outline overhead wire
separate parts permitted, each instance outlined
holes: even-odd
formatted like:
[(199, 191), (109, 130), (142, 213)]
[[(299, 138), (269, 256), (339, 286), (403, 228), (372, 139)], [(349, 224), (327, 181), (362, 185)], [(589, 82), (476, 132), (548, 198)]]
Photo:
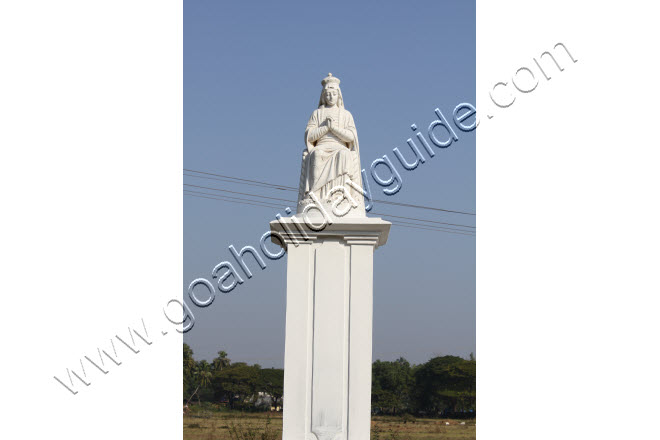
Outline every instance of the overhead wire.
[[(266, 186), (281, 190), (287, 190), (297, 192), (298, 190), (293, 187), (255, 180), (251, 179), (247, 179), (224, 175), (189, 169), (183, 169), (183, 170), (190, 173), (195, 173), (219, 177), (225, 179), (231, 179), (229, 180), (221, 180), (233, 183), (254, 184), (258, 184), (258, 186)], [(457, 214), (475, 216), (475, 213), (428, 206), (389, 201), (377, 199), (371, 199), (375, 202), (397, 206), (409, 207), (419, 209), (423, 209)], [(194, 177), (203, 178), (203, 176), (188, 175), (188, 177)]]
[(184, 191), (184, 195), (201, 198), (223, 201), (239, 204), (250, 205), (259, 207), (278, 208), (274, 205), (270, 205), (258, 203), (247, 202), (225, 199), (226, 198), (215, 197), (198, 194), (188, 193)]
[(471, 228), (473, 229), (477, 227), (473, 226), (459, 224), (449, 223), (436, 221), (403, 216), (392, 215), (392, 214), (372, 212), (368, 212), (373, 215), (378, 215), (395, 218), (402, 219), (406, 219), (424, 222), (429, 223), (442, 224), (446, 225), (462, 227), (467, 228)]
[(258, 180), (247, 179), (230, 176), (207, 172), (189, 169), (184, 169), (182, 170), (189, 172), (201, 174), (210, 175), (227, 179), (242, 181), (261, 184), (271, 186), (297, 191), (296, 188), (283, 185), (279, 185), (267, 182), (257, 181)]
[[(184, 189), (184, 195), (200, 198), (227, 202), (262, 207), (280, 209), (282, 207), (268, 202), (260, 202), (241, 198), (207, 193)], [(392, 224), (397, 226), (441, 232), (452, 233), (462, 235), (475, 236), (474, 231), (468, 231), (450, 228), (434, 227), (430, 225), (422, 225), (414, 223), (401, 221), (391, 221)]]
[(186, 186), (210, 190), (230, 193), (262, 198), (274, 200), (283, 201), (289, 203), (293, 203), (289, 200), (280, 198), (264, 196), (262, 195), (246, 193), (216, 188), (197, 185), (189, 184), (184, 183), (183, 185)]
[[(246, 195), (252, 197), (263, 198), (286, 202), (290, 204), (294, 204), (297, 202), (280, 198), (269, 197), (260, 195), (233, 191), (197, 185), (187, 184), (183, 185), (197, 188), (230, 193), (242, 195)], [(420, 221), (425, 223), (444, 224), (444, 225), (461, 227), (474, 229), (474, 226), (450, 223), (404, 216), (400, 216), (383, 213), (369, 212), (372, 214), (395, 218), (412, 220), (416, 221)], [(260, 202), (259, 200), (243, 199), (255, 202)], [(208, 195), (214, 195), (216, 194), (201, 193)], [(236, 198), (229, 196), (223, 196), (230, 198)]]

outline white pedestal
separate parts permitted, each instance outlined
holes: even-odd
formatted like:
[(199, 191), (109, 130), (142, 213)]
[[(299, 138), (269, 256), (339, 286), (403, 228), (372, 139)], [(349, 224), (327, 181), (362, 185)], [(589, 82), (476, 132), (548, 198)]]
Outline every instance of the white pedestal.
[[(372, 344), (373, 250), (386, 243), (391, 223), (375, 218), (339, 218), (319, 231), (311, 230), (301, 219), (291, 217), (271, 222), (271, 231), (281, 234), (288, 253), (284, 390), (283, 440), (370, 440)], [(283, 244), (274, 235), (273, 242)]]

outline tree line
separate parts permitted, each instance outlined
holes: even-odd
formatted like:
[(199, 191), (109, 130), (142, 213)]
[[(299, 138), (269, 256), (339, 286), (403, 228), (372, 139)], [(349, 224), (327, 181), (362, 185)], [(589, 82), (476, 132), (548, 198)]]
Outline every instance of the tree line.
[[(403, 358), (392, 361), (375, 361), (372, 366), (372, 414), (401, 415), (409, 414), (428, 417), (442, 416), (447, 417), (474, 417), (476, 396), (476, 361), (471, 353), (469, 360), (454, 356), (437, 356), (422, 364), (412, 365)], [(232, 362), (223, 350), (210, 362), (204, 360), (196, 361), (189, 345), (183, 343), (183, 396), (186, 403), (196, 403), (209, 402), (223, 405), (233, 409), (251, 411), (265, 411), (283, 406), (283, 369), (263, 368), (257, 364), (252, 365), (242, 362)]]

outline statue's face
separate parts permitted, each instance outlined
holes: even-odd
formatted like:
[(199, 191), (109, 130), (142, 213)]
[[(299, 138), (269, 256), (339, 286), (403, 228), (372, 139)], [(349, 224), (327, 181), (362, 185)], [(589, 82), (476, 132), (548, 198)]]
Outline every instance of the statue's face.
[(325, 100), (327, 106), (334, 106), (338, 103), (339, 94), (337, 89), (333, 87), (329, 87), (324, 90), (324, 94)]

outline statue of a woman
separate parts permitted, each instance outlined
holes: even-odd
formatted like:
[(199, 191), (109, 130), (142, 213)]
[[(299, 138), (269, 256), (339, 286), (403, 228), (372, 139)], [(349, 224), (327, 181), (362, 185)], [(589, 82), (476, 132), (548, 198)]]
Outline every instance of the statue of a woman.
[[(330, 74), (322, 82), (323, 87), (318, 108), (312, 114), (306, 127), (305, 136), (306, 148), (303, 152), (303, 157), (298, 202), (298, 212), (302, 212), (305, 206), (314, 202), (311, 192), (323, 205), (334, 203), (342, 207), (341, 211), (345, 211), (344, 207), (349, 203), (354, 204), (349, 216), (365, 216), (362, 193), (361, 170), (357, 132), (351, 113), (345, 109), (341, 91), (339, 87), (340, 80)], [(343, 198), (343, 202), (338, 202)]]

